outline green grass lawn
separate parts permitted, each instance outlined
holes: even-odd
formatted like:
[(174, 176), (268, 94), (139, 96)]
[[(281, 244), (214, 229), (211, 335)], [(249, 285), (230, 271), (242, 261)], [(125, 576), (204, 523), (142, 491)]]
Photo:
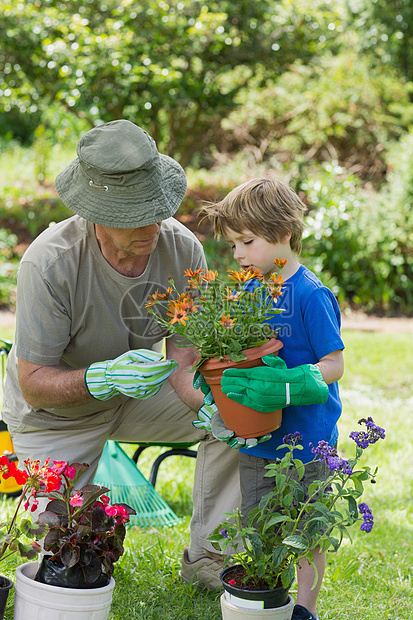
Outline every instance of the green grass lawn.
[[(329, 554), (325, 580), (319, 599), (319, 613), (322, 620), (411, 620), (413, 616), (412, 568), (413, 564), (413, 511), (412, 507), (413, 485), (413, 426), (409, 423), (413, 409), (413, 334), (387, 334), (344, 331), (346, 372), (341, 382), (343, 413), (340, 423), (339, 449), (343, 456), (352, 456), (354, 445), (347, 435), (358, 428), (357, 421), (362, 417), (372, 416), (375, 422), (386, 429), (386, 440), (367, 449), (365, 458), (368, 465), (380, 467), (376, 484), (368, 485), (364, 498), (374, 512), (375, 525), (371, 534), (364, 534), (356, 526), (353, 530), (353, 545), (347, 540), (336, 554)], [(116, 584), (110, 620), (194, 620), (219, 620), (221, 616), (218, 593), (203, 592), (181, 583), (178, 574), (183, 547), (188, 543), (191, 505), (191, 487), (195, 460), (182, 457), (173, 457), (162, 463), (156, 488), (182, 520), (176, 527), (145, 530), (134, 528), (127, 532), (126, 552), (116, 566), (115, 575)], [(145, 475), (149, 474), (151, 463), (160, 450), (150, 447), (140, 458), (140, 468)], [(1, 567), (1, 572), (12, 578), (16, 560), (7, 560)], [(2, 520), (10, 511), (13, 500), (3, 498), (0, 510)], [(5, 620), (13, 619), (13, 595), (6, 609)]]

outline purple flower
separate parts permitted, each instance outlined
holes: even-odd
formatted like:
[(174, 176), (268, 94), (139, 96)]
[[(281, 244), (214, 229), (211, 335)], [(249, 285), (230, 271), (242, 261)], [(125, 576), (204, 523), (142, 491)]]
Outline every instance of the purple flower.
[(352, 474), (352, 469), (347, 460), (340, 458), (335, 448), (331, 446), (325, 441), (320, 441), (316, 447), (313, 446), (311, 451), (322, 461), (326, 463), (330, 470), (331, 471), (341, 471), (345, 474), (350, 475)]
[(363, 418), (358, 421), (359, 424), (366, 424), (366, 431), (360, 431), (358, 432), (354, 431), (349, 434), (350, 438), (353, 439), (360, 448), (365, 449), (371, 444), (375, 443), (380, 439), (385, 439), (385, 430), (374, 423), (373, 419), (370, 417), (366, 418)]
[(220, 532), (220, 533), (223, 537), (228, 538), (228, 533), (227, 529), (222, 529)]
[(362, 516), (363, 522), (360, 527), (361, 531), (368, 533), (372, 531), (374, 523), (373, 515), (371, 510), (366, 503), (360, 503), (358, 507), (359, 512)]
[(298, 444), (302, 439), (302, 435), (297, 431), (296, 432), (288, 434), (283, 437), (283, 444), (294, 446)]

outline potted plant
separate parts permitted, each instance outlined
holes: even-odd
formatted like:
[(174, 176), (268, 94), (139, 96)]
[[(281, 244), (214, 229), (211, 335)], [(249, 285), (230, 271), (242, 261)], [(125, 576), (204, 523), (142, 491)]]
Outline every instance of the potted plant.
[(367, 466), (358, 467), (358, 463), (367, 447), (385, 436), (384, 431), (370, 418), (358, 420), (367, 427), (365, 431), (353, 432), (349, 435), (356, 443), (355, 456), (347, 460), (339, 457), (336, 450), (323, 441), (312, 447), (315, 458), (325, 462), (331, 473), (326, 480), (311, 483), (306, 497), (299, 482), (304, 474), (304, 465), (295, 455), (302, 447), (299, 443), (301, 436), (298, 432), (285, 436), (279, 450), (284, 452), (275, 463), (268, 465), (266, 476), (275, 478), (274, 490), (263, 497), (258, 507), (251, 510), (245, 520), (239, 509), (226, 514), (227, 519), (217, 527), (209, 539), (217, 550), (224, 552), (234, 549), (224, 560), (225, 569), (220, 576), (225, 591), (221, 598), (222, 611), (224, 620), (232, 620), (243, 617), (247, 609), (249, 620), (261, 617), (258, 609), (266, 611), (268, 618), (291, 619), (294, 602), (289, 595), (289, 589), (295, 577), (296, 566), (303, 558), (312, 563), (312, 551), (319, 546), (321, 553), (328, 550), (337, 551), (345, 536), (351, 539), (348, 529), (353, 524), (361, 521), (361, 531), (370, 532), (373, 526), (373, 515), (366, 503), (357, 503), (364, 491), (364, 481), (375, 482), (377, 468), (373, 471)]
[[(0, 473), (4, 481), (8, 481), (14, 479), (17, 486), (23, 485), (23, 490), (18, 501), (12, 517), (9, 521), (0, 523), (0, 562), (16, 553), (25, 558), (31, 560), (36, 558), (41, 549), (40, 545), (36, 542), (35, 538), (42, 538), (47, 531), (47, 526), (38, 521), (34, 522), (27, 518), (22, 518), (21, 512), (28, 493), (32, 485), (37, 483), (33, 475), (31, 478), (25, 471), (22, 471), (17, 468), (15, 459), (10, 459), (5, 455), (0, 455)], [(3, 619), (8, 596), (13, 584), (12, 580), (3, 575), (0, 575), (0, 620)]]
[[(189, 279), (186, 291), (178, 291), (172, 279), (166, 292), (156, 291), (145, 305), (156, 322), (164, 328), (167, 336), (178, 335), (181, 339), (177, 346), (193, 345), (200, 354), (192, 369), (199, 369), (210, 387), (216, 404), (227, 427), (235, 431), (237, 435), (247, 438), (265, 434), (279, 427), (281, 423), (281, 411), (263, 414), (230, 400), (221, 392), (220, 385), (223, 370), (234, 365), (245, 368), (261, 364), (261, 358), (270, 353), (276, 353), (283, 345), (276, 337), (276, 333), (266, 321), (282, 311), (274, 306), (282, 291), (282, 268), (286, 261), (275, 259), (278, 271), (265, 280), (259, 270), (251, 268), (245, 271), (228, 270), (226, 279), (219, 278), (217, 271), (200, 269), (196, 270), (187, 269), (183, 274)], [(246, 413), (245, 421), (241, 416)]]
[[(95, 485), (87, 485), (79, 489), (75, 488), (76, 483), (90, 466), (86, 464), (59, 462), (55, 461), (51, 464), (48, 458), (42, 467), (39, 461), (28, 460), (24, 462), (25, 470), (20, 470), (5, 457), (2, 473), (3, 477), (11, 475), (24, 486), (19, 504), (32, 511), (38, 508), (40, 497), (49, 499), (45, 511), (41, 512), (35, 524), (20, 522), (19, 527), (35, 535), (39, 539), (44, 537), (43, 548), (46, 553), (41, 562), (30, 562), (19, 566), (16, 571), (15, 604), (14, 619), (20, 620), (39, 616), (44, 612), (52, 620), (78, 618), (80, 613), (95, 620), (106, 620), (108, 617), (115, 583), (112, 577), (114, 566), (124, 552), (123, 543), (126, 531), (125, 526), (134, 510), (125, 504), (110, 505), (106, 487)], [(35, 554), (42, 550), (36, 543)]]

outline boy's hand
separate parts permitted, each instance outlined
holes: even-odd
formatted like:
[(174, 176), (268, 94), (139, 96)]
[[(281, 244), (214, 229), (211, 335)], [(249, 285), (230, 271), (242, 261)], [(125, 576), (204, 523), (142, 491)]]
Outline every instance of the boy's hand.
[(220, 415), (216, 406), (210, 389), (202, 374), (197, 371), (194, 377), (193, 385), (196, 389), (200, 389), (204, 394), (204, 403), (198, 411), (198, 419), (192, 422), (194, 427), (203, 429), (211, 433), (217, 439), (222, 442), (226, 443), (231, 447), (237, 449), (241, 447), (250, 448), (256, 445), (271, 438), (271, 434), (256, 438), (245, 439), (240, 437), (235, 437), (234, 431), (227, 429)]
[(221, 383), (222, 391), (231, 399), (239, 403), (264, 413), (284, 408), (291, 405), (295, 406), (317, 404), (324, 404), (329, 396), (329, 389), (316, 365), (306, 364), (288, 370), (284, 361), (279, 356), (268, 355), (262, 358), (265, 366), (246, 369), (228, 369), (224, 371)]

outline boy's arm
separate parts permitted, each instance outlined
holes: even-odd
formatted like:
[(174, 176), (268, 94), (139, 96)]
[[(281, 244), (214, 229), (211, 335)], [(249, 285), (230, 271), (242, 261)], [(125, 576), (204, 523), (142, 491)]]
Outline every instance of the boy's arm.
[(337, 381), (343, 376), (344, 370), (344, 359), (342, 350), (338, 350), (328, 354), (320, 359), (315, 365), (319, 370), (324, 380), (327, 385), (333, 383)]
[[(230, 399), (256, 410), (263, 412), (268, 412), (287, 407), (291, 405), (297, 406), (327, 403), (329, 395), (329, 389), (321, 371), (323, 371), (327, 380), (331, 383), (341, 377), (343, 366), (339, 350), (321, 358), (317, 364), (305, 364), (289, 369), (279, 356), (268, 355), (262, 358), (264, 365), (259, 367), (244, 369), (231, 368), (224, 371), (221, 381), (222, 390)], [(321, 363), (321, 369), (317, 365)]]

